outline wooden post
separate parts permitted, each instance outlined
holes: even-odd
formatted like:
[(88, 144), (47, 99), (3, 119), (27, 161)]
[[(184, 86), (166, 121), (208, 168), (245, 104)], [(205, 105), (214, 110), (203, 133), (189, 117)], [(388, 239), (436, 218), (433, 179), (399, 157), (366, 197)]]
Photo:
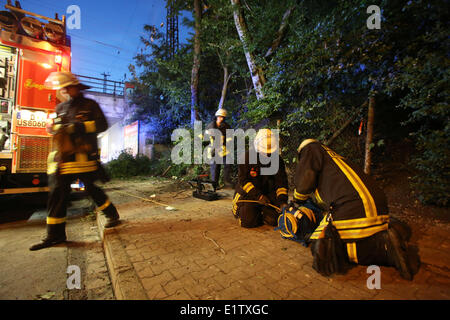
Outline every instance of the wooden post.
[(374, 119), (375, 99), (373, 96), (369, 98), (368, 114), (367, 127), (367, 131), (365, 149), (365, 157), (364, 172), (369, 175), (370, 175), (371, 171), (371, 146), (373, 138)]

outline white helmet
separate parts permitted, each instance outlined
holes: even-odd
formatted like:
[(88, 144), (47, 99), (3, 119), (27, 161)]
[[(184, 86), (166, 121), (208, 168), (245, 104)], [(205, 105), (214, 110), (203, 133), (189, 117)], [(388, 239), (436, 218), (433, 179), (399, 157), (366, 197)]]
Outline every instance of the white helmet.
[(225, 109), (221, 108), (220, 109), (219, 108), (215, 114), (216, 118), (218, 116), (227, 117), (227, 111)]
[(76, 76), (70, 72), (65, 71), (61, 71), (59, 72), (52, 72), (47, 78), (44, 83), (45, 86), (50, 89), (57, 90), (64, 88), (71, 85), (78, 85), (81, 89), (85, 89), (90, 88), (90, 87), (80, 83), (80, 82)]
[(257, 152), (265, 153), (267, 154), (275, 152), (278, 148), (278, 139), (270, 129), (260, 129), (257, 134), (254, 141), (254, 146)]

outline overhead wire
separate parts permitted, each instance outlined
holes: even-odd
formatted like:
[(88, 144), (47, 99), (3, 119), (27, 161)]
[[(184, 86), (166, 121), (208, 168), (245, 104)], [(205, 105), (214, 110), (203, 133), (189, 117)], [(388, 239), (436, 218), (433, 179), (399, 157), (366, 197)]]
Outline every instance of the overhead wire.
[[(86, 45), (82, 43), (76, 43), (77, 47), (79, 47), (83, 50), (88, 50), (91, 52), (96, 52), (106, 56), (115, 57), (115, 54), (114, 54), (110, 52), (100, 50), (96, 49), (99, 47), (92, 47), (88, 45)], [(116, 57), (119, 59), (128, 61), (129, 59), (122, 57)]]
[[(128, 35), (129, 29), (131, 25), (137, 10), (138, 4), (138, 0), (135, 0), (135, 4), (134, 9), (129, 22), (127, 26), (127, 28), (122, 38), (121, 45), (122, 46), (125, 39)], [(111, 62), (109, 69), (115, 63), (117, 56), (111, 61)], [(120, 50), (119, 53), (117, 54), (120, 54)]]
[[(138, 10), (139, 5), (139, 1), (135, 0), (135, 3), (133, 11), (129, 18), (129, 22), (121, 40), (120, 45), (110, 43), (103, 41), (92, 39), (72, 33), (73, 32), (67, 34), (73, 38), (73, 42), (77, 42), (77, 46), (84, 47), (84, 48), (112, 58), (110, 65), (98, 63), (98, 61), (94, 61), (81, 58), (74, 58), (75, 64), (77, 60), (85, 62), (89, 65), (94, 65), (98, 67), (100, 65), (109, 69), (119, 60), (130, 63), (133, 63), (133, 59), (142, 47), (142, 43), (140, 40), (135, 50), (129, 49), (124, 47), (123, 44), (127, 36), (129, 36), (129, 32), (134, 18)], [(25, 10), (29, 9), (26, 6), (34, 7), (30, 9), (34, 9), (36, 7), (44, 7), (53, 11), (52, 14), (56, 13), (66, 15), (65, 8), (58, 8), (63, 5), (60, 2), (56, 4), (54, 3), (50, 3), (44, 0), (21, 0), (21, 3), (26, 5), (21, 7)], [(119, 53), (106, 52), (98, 49), (99, 47), (95, 48), (95, 45), (99, 45), (103, 47), (112, 48), (119, 51)], [(118, 55), (125, 52), (132, 56), (128, 59)], [(85, 70), (89, 70), (92, 72), (99, 72), (97, 71), (86, 67)], [(144, 36), (145, 34), (141, 32), (138, 36)], [(93, 47), (89, 47), (89, 43), (93, 43)], [(151, 11), (155, 14), (155, 9)], [(87, 14), (84, 11), (83, 14)]]

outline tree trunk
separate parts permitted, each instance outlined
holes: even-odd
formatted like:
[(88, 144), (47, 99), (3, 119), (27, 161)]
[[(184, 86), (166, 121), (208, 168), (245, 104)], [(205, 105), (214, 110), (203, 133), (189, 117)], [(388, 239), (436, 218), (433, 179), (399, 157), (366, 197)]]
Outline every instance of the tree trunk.
[(194, 15), (195, 23), (194, 27), (195, 31), (194, 38), (194, 51), (193, 64), (191, 78), (191, 125), (194, 125), (195, 120), (199, 120), (198, 113), (198, 87), (199, 79), (200, 57), (200, 33), (201, 15), (202, 11), (201, 6), (201, 0), (194, 0)]
[(224, 74), (224, 81), (221, 94), (221, 98), (219, 104), (219, 109), (223, 108), (224, 103), (227, 91), (228, 84), (232, 74), (229, 74), (227, 66), (223, 66)]
[(371, 171), (371, 146), (373, 138), (374, 120), (374, 119), (375, 98), (370, 96), (369, 100), (368, 112), (367, 131), (365, 147), (365, 157), (364, 172), (369, 175), (370, 175)]
[(273, 41), (271, 46), (267, 52), (266, 51), (265, 58), (266, 58), (273, 54), (273, 52), (277, 49), (280, 44), (283, 37), (286, 29), (288, 25), (288, 20), (290, 16), (295, 8), (294, 6), (289, 8), (288, 8), (286, 12), (284, 13), (279, 29), (277, 33), (277, 38)]
[(264, 96), (262, 91), (262, 87), (265, 81), (262, 71), (256, 64), (255, 59), (253, 54), (250, 50), (250, 41), (249, 32), (242, 12), (240, 0), (230, 0), (233, 7), (233, 14), (234, 20), (239, 37), (243, 45), (244, 52), (247, 62), (256, 94), (258, 100), (262, 99)]

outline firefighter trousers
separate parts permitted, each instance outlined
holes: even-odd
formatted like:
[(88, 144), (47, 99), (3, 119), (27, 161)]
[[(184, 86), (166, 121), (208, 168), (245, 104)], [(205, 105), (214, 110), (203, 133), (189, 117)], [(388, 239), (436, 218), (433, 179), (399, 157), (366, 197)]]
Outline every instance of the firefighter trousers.
[(70, 201), (71, 183), (79, 178), (84, 183), (86, 191), (93, 200), (99, 209), (108, 217), (113, 217), (118, 215), (117, 210), (113, 204), (109, 201), (107, 196), (102, 189), (94, 184), (94, 182), (97, 178), (96, 172), (87, 172), (89, 173), (71, 174), (55, 174), (49, 175), (49, 185), (50, 191), (47, 206), (48, 212), (47, 221), (48, 231), (54, 230), (58, 233), (63, 233), (63, 229), (64, 229), (68, 205)]
[[(257, 203), (249, 203), (243, 202), (241, 203), (237, 203), (237, 209), (235, 215), (239, 220), (241, 227), (252, 228), (260, 226), (264, 224), (275, 226), (277, 225), (278, 218), (279, 214), (273, 207), (261, 205)], [(269, 199), (271, 204), (279, 207), (275, 194), (266, 195)], [(244, 197), (243, 201), (248, 200), (252, 200)]]
[(224, 183), (231, 184), (231, 165), (225, 163), (226, 159), (224, 156), (223, 160), (223, 164), (215, 163), (216, 162), (211, 162), (210, 173), (211, 180), (216, 187), (218, 186), (219, 182), (221, 168), (223, 165), (223, 169)]

